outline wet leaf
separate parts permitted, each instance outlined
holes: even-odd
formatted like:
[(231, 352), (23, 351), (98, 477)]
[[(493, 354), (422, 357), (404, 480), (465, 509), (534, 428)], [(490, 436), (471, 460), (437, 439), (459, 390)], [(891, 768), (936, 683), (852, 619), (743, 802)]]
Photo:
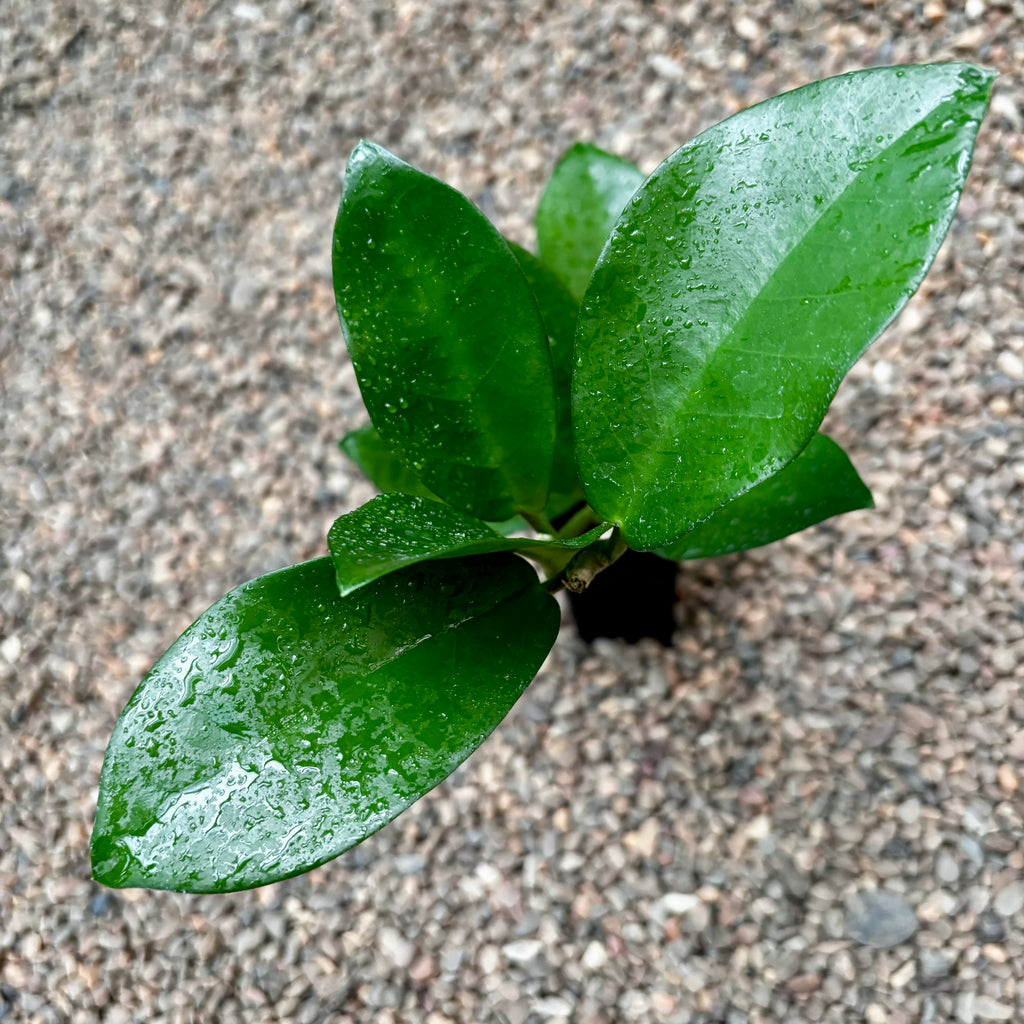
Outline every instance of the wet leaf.
[(541, 198), (536, 219), (538, 248), (541, 259), (562, 277), (577, 302), (582, 298), (598, 257), (612, 229), (630, 198), (644, 180), (644, 174), (633, 165), (592, 145), (580, 143), (570, 148), (557, 165)]
[(381, 492), (396, 492), (426, 497), (441, 501), (420, 480), (418, 476), (403, 463), (398, 458), (384, 442), (372, 423), (350, 432), (339, 442), (339, 446), (345, 455), (355, 463)]
[(658, 552), (664, 557), (679, 560), (715, 556), (765, 545), (845, 512), (873, 507), (873, 498), (845, 453), (834, 441), (819, 432), (798, 456), (778, 473), (736, 498), (679, 540)]
[(124, 711), (108, 746), (92, 843), (93, 877), (112, 887), (142, 886), (192, 892), (227, 892), (266, 884), (318, 866), (369, 836), (446, 777), (486, 738), (526, 688), (556, 639), (560, 616), (556, 601), (539, 586), (533, 568), (514, 555), (497, 555), (465, 560), (429, 562), (391, 575), (344, 599), (338, 595), (331, 561), (325, 558), (263, 576), (230, 592), (189, 627), (147, 675)]
[[(339, 446), (345, 455), (355, 463), (379, 490), (385, 493), (398, 493), (429, 498), (437, 502), (442, 501), (421, 483), (418, 477), (402, 463), (384, 443), (372, 423), (350, 432), (339, 442)], [(502, 536), (511, 536), (529, 531), (529, 524), (518, 515), (508, 520), (486, 523), (491, 529)]]
[(807, 445), (848, 368), (912, 295), (934, 257), (956, 208), (994, 76), (966, 64), (875, 69), (818, 82), (751, 108), (706, 131), (668, 158), (639, 189), (616, 226), (587, 290), (578, 324), (573, 392), (573, 425), (580, 475), (590, 504), (603, 519), (620, 524), (628, 543), (640, 549), (660, 548), (785, 466)]
[(546, 511), (548, 519), (556, 519), (584, 500), (579, 482), (571, 431), (571, 383), (574, 339), (579, 302), (572, 297), (558, 275), (525, 249), (510, 242), (511, 248), (530, 286), (547, 333), (551, 354), (556, 402), (556, 435), (550, 491)]
[(509, 551), (518, 551), (543, 560), (546, 564), (555, 565), (568, 560), (574, 551), (597, 539), (607, 527), (599, 527), (580, 537), (564, 541), (503, 537), (485, 523), (429, 499), (398, 494), (385, 494), (338, 518), (329, 531), (328, 542), (335, 568), (339, 591), (345, 595), (397, 569), (431, 559)]
[(498, 535), (485, 522), (426, 498), (399, 494), (383, 494), (335, 520), (328, 534), (328, 543), (335, 568), (339, 592), (344, 596), (372, 581), (406, 566), (431, 559), (515, 550), (521, 542)]
[(540, 512), (546, 504), (555, 436), (555, 400), (547, 335), (522, 272), (504, 240), (466, 198), (443, 183), (412, 168), (378, 146), (363, 141), (350, 157), (334, 234), (333, 269), (338, 310), (365, 404), (382, 439), (430, 490), (458, 509), (487, 520), (504, 520), (518, 511)]

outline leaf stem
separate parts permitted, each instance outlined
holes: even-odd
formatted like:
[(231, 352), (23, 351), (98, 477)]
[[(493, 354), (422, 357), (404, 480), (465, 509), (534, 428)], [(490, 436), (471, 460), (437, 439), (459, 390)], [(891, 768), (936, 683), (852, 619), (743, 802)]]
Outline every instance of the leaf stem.
[(622, 537), (619, 528), (615, 527), (611, 535), (588, 546), (580, 551), (571, 559), (560, 573), (545, 582), (544, 587), (552, 594), (564, 589), (572, 593), (582, 593), (597, 575), (616, 561), (628, 550), (628, 545)]
[(518, 514), (528, 523), (530, 527), (538, 533), (552, 537), (556, 536), (557, 532), (554, 527), (543, 513), (535, 513), (522, 510), (518, 510)]
[(558, 540), (569, 539), (580, 535), (598, 524), (599, 520), (589, 505), (584, 504), (561, 528), (556, 535)]

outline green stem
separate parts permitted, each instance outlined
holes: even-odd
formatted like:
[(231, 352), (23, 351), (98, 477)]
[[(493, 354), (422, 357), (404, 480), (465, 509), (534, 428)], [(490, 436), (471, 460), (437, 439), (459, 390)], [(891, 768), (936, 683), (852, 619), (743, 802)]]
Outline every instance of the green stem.
[(545, 573), (549, 574), (549, 578), (546, 582), (545, 586), (553, 580), (558, 578), (571, 556), (564, 550), (553, 547), (546, 549), (539, 547), (530, 548), (520, 552), (539, 564)]
[(584, 505), (564, 524), (557, 534), (557, 540), (570, 539), (583, 533), (597, 525), (599, 521), (589, 505)]
[(629, 549), (617, 526), (608, 538), (600, 540), (578, 552), (558, 575), (546, 581), (544, 586), (551, 593), (556, 593), (563, 588), (573, 593), (580, 593), (585, 590), (597, 575), (620, 558)]
[(520, 510), (517, 512), (537, 533), (553, 537), (557, 532), (546, 516), (542, 513), (536, 513)]

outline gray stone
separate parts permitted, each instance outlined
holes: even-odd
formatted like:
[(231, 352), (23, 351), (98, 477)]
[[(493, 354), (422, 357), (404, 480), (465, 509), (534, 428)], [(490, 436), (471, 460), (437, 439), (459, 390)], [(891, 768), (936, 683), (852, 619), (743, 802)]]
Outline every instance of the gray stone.
[(960, 875), (960, 868), (957, 861), (948, 850), (943, 849), (937, 855), (935, 868), (936, 878), (944, 885), (952, 885), (959, 881)]
[(919, 956), (918, 973), (920, 980), (926, 984), (937, 981), (949, 974), (950, 969), (956, 958), (955, 952), (944, 950), (923, 950)]
[(526, 1024), (530, 1014), (530, 1007), (520, 1000), (512, 1000), (503, 1002), (495, 1008), (498, 1019), (504, 1024)]
[(422, 874), (426, 868), (427, 864), (427, 858), (422, 854), (418, 853), (400, 854), (394, 861), (394, 868), (397, 873), (401, 875), (413, 875)]
[(976, 993), (972, 991), (964, 991), (957, 995), (955, 1006), (955, 1012), (956, 1020), (962, 1024), (973, 1024), (975, 1017), (975, 1013)]
[(989, 995), (978, 995), (974, 1002), (974, 1014), (983, 1021), (1003, 1021), (1012, 1020), (1014, 1013), (1014, 1008), (1010, 1005), (1000, 1002)]
[(993, 901), (993, 910), (1002, 917), (1010, 917), (1019, 912), (1024, 906), (1024, 881), (1017, 881), (1009, 884), (999, 891)]
[(443, 950), (440, 959), (442, 970), (447, 973), (453, 973), (457, 971), (461, 965), (465, 955), (465, 951), (461, 948), (456, 947)]
[(847, 934), (857, 942), (877, 948), (888, 948), (906, 942), (914, 935), (918, 927), (918, 919), (907, 901), (899, 894), (886, 890), (867, 890), (850, 896), (846, 902), (847, 919)]
[(1006, 930), (1002, 920), (994, 911), (988, 910), (981, 914), (978, 919), (976, 929), (976, 934), (980, 942), (1002, 942), (1006, 936)]
[(980, 869), (984, 863), (984, 853), (979, 843), (973, 837), (967, 836), (961, 836), (957, 843), (958, 848), (971, 863), (975, 869)]

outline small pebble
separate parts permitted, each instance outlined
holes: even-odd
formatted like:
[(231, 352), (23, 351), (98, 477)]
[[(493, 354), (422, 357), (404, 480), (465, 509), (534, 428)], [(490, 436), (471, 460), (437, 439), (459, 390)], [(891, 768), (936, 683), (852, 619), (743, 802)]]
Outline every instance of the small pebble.
[(503, 945), (502, 952), (506, 958), (514, 963), (525, 963), (539, 955), (543, 948), (543, 943), (538, 940), (520, 940)]
[(925, 949), (919, 954), (918, 975), (923, 984), (928, 984), (936, 981), (946, 976), (955, 960), (955, 954), (949, 951)]
[(973, 1010), (974, 1014), (983, 1021), (1010, 1021), (1014, 1015), (1014, 1006), (999, 1001), (987, 995), (982, 994), (977, 996), (974, 1001)]
[(937, 879), (944, 885), (952, 885), (958, 882), (960, 877), (960, 867), (955, 857), (947, 850), (943, 849), (937, 854), (935, 871)]
[(396, 929), (389, 927), (382, 927), (379, 933), (378, 940), (381, 953), (398, 968), (407, 968), (411, 963), (416, 950), (414, 944), (405, 939)]
[(858, 942), (878, 948), (886, 948), (898, 945), (910, 939), (918, 929), (918, 919), (906, 900), (898, 894), (885, 890), (867, 890), (851, 896), (847, 901), (847, 933)]
[(1012, 796), (1016, 793), (1020, 784), (1016, 771), (1005, 763), (1000, 765), (997, 771), (997, 777), (1000, 787), (1008, 794)]
[(996, 894), (992, 905), (995, 912), (1004, 918), (1011, 917), (1024, 908), (1024, 880), (1009, 883)]
[(996, 365), (1000, 372), (1014, 379), (1020, 379), (1024, 378), (1024, 360), (1014, 352), (1007, 349), (1001, 352), (997, 358)]

